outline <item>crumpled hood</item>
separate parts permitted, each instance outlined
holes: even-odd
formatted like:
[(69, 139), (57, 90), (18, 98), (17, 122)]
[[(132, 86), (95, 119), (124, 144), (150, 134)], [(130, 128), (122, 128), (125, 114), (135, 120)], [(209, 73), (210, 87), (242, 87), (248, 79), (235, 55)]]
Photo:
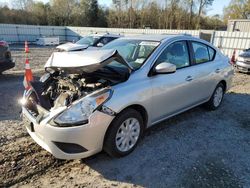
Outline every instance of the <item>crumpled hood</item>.
[(70, 43), (67, 43), (60, 45), (55, 48), (60, 49), (66, 51), (73, 51), (86, 49), (90, 46), (89, 45), (83, 44)]
[(108, 64), (114, 60), (126, 66), (127, 66), (130, 71), (134, 69), (126, 62), (126, 61), (118, 52), (118, 51), (113, 49), (109, 49), (107, 50), (91, 50), (72, 52), (54, 52), (48, 60), (46, 64), (45, 65), (45, 69), (48, 68), (56, 69), (61, 70), (67, 70), (73, 72), (86, 72), (88, 73), (93, 72)]

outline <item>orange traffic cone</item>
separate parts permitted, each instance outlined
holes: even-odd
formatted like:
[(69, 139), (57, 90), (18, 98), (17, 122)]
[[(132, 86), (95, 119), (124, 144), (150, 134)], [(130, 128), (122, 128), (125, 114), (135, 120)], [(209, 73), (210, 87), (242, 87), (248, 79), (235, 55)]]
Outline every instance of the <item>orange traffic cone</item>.
[(25, 53), (29, 53), (29, 50), (28, 43), (29, 42), (25, 41)]
[(25, 88), (25, 90), (31, 89), (30, 88), (30, 81), (33, 81), (33, 76), (30, 66), (28, 58), (26, 56), (25, 65), (25, 71), (23, 84)]
[(236, 56), (235, 58), (236, 54), (236, 49), (234, 49), (233, 54), (231, 58), (231, 63), (233, 66), (236, 62)]

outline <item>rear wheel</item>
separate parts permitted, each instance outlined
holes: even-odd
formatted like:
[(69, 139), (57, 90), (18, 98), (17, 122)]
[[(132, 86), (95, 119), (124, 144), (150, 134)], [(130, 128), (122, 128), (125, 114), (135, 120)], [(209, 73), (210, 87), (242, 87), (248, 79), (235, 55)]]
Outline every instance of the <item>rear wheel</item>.
[(224, 96), (225, 87), (224, 86), (222, 83), (219, 83), (215, 89), (213, 94), (209, 101), (206, 104), (205, 102), (205, 107), (210, 110), (215, 110), (220, 106)]
[(122, 113), (117, 116), (111, 124), (109, 129), (105, 137), (104, 148), (105, 151), (110, 155), (114, 157), (121, 157), (127, 155), (133, 151), (137, 145), (140, 139), (143, 132), (143, 120), (140, 114), (140, 113), (135, 110), (131, 109), (129, 109), (122, 112)]

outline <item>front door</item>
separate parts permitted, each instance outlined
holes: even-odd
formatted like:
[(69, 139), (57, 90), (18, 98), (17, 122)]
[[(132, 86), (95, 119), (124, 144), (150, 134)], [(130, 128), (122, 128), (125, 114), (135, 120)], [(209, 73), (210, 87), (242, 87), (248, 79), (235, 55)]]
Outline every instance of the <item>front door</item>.
[(167, 117), (193, 105), (197, 100), (193, 94), (195, 92), (194, 89), (198, 89), (194, 81), (193, 83), (193, 67), (190, 62), (190, 57), (187, 42), (185, 41), (177, 41), (167, 46), (160, 55), (158, 59), (157, 59), (153, 68), (158, 64), (164, 62), (172, 63), (176, 65), (177, 69), (175, 73), (165, 74), (159, 74), (151, 76), (151, 84), (153, 88), (152, 103), (152, 122), (150, 123), (155, 123)]

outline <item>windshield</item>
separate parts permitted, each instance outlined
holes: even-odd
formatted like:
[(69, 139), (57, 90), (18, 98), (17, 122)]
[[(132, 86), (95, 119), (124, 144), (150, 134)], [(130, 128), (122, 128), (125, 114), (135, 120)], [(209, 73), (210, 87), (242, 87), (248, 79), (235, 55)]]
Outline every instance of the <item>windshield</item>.
[(104, 49), (116, 49), (123, 58), (135, 69), (136, 69), (140, 68), (145, 61), (150, 55), (153, 51), (160, 43), (161, 42), (151, 41), (140, 40), (130, 39), (118, 39), (114, 41), (113, 41), (101, 48)]
[(87, 44), (85, 45), (93, 46), (100, 37), (96, 36), (86, 36), (88, 37), (83, 37), (83, 38), (76, 42), (76, 44)]

